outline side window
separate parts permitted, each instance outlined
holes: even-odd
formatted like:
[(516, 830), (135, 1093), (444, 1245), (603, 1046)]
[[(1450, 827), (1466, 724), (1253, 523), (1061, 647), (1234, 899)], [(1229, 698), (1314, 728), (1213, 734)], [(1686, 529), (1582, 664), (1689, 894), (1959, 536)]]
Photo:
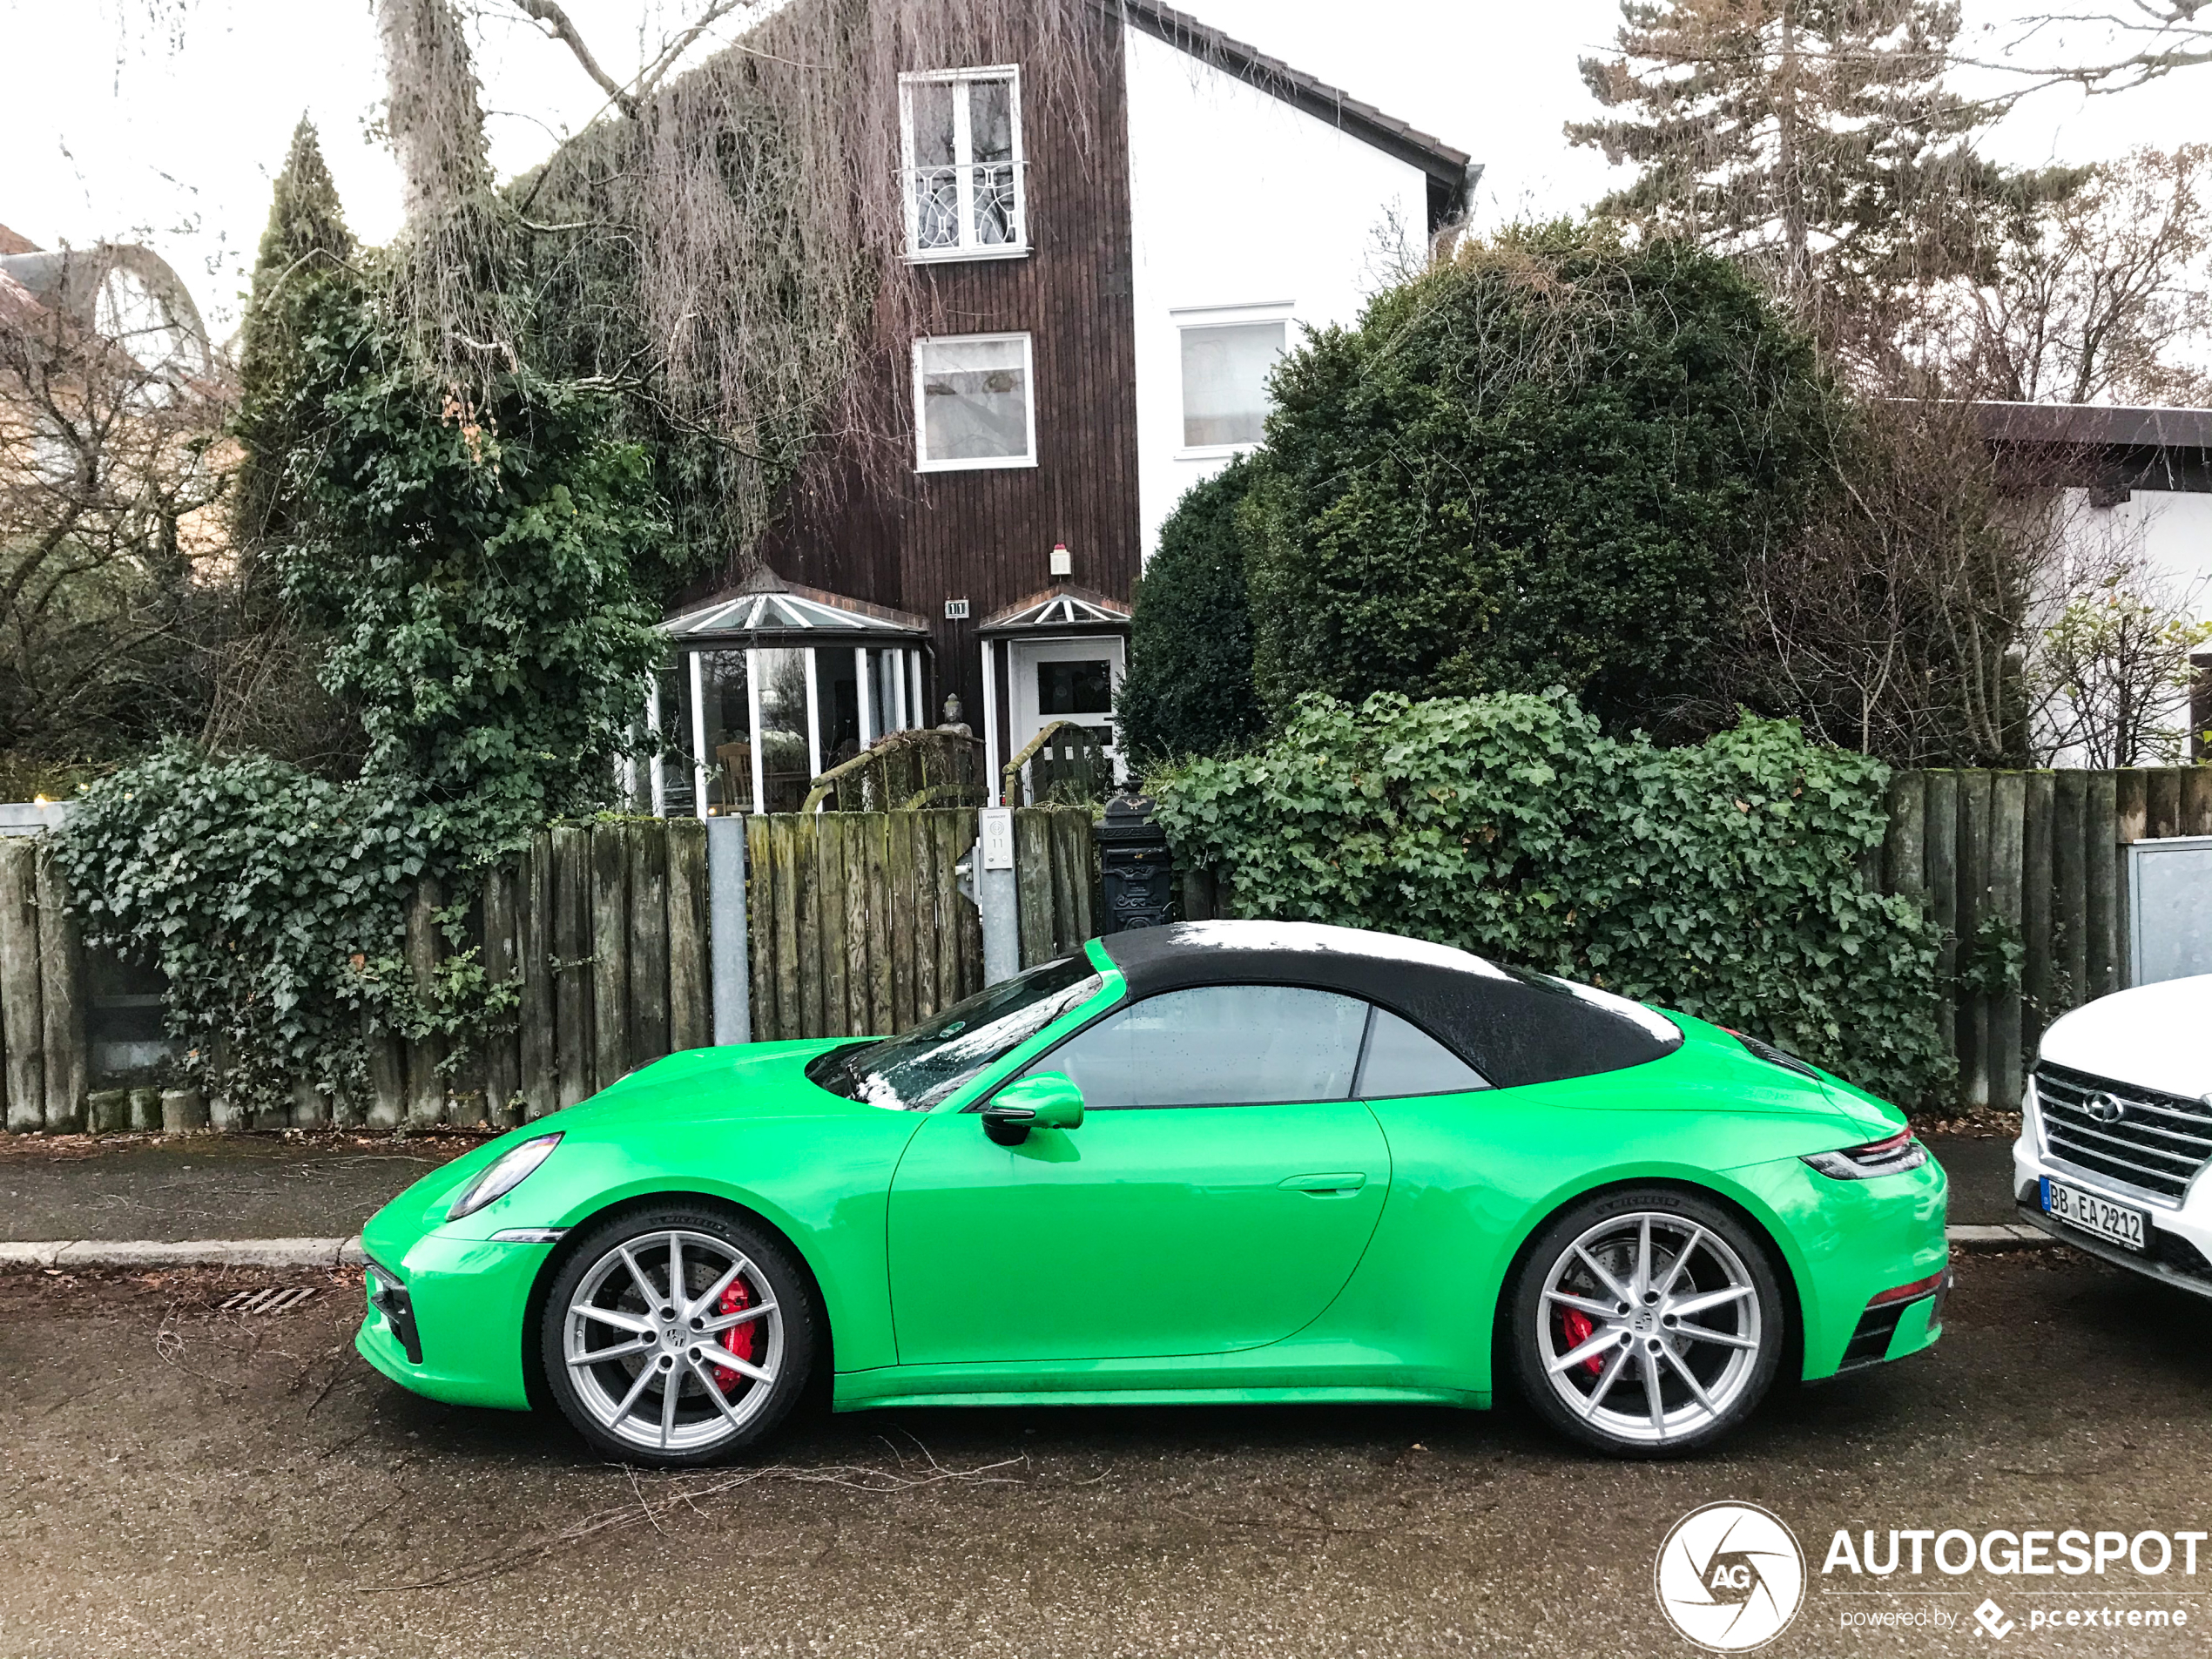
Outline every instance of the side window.
[(1320, 1102), (1349, 1098), (1361, 1045), (1367, 1005), (1354, 998), (1301, 988), (1265, 985), (1211, 986), (1165, 993), (1125, 1008), (1086, 1029), (1035, 1062), (1031, 1071), (1063, 1071), (1077, 1083), (1090, 1109)]
[(1463, 1092), (1491, 1087), (1487, 1080), (1437, 1041), (1391, 1011), (1377, 1007), (1354, 1093), (1363, 1099)]

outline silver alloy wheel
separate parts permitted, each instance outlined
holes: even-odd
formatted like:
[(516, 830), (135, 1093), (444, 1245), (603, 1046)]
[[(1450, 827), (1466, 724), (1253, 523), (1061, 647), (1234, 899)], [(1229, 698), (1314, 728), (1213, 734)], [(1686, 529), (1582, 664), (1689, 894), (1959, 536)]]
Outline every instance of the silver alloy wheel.
[(1696, 1434), (1728, 1413), (1753, 1381), (1763, 1339), (1763, 1313), (1756, 1282), (1737, 1253), (1711, 1229), (1679, 1215), (1647, 1210), (1608, 1217), (1583, 1232), (1556, 1257), (1546, 1278), (1538, 1306), (1537, 1352), (1548, 1382), (1568, 1410), (1605, 1435), (1622, 1441), (1661, 1445)]
[[(709, 1232), (664, 1229), (624, 1241), (609, 1249), (583, 1278), (563, 1312), (563, 1353), (577, 1397), (603, 1428), (623, 1441), (660, 1452), (698, 1452), (731, 1439), (766, 1405), (783, 1365), (785, 1340), (784, 1318), (762, 1270), (735, 1246)], [(733, 1352), (724, 1339), (742, 1326), (752, 1326), (750, 1358)]]

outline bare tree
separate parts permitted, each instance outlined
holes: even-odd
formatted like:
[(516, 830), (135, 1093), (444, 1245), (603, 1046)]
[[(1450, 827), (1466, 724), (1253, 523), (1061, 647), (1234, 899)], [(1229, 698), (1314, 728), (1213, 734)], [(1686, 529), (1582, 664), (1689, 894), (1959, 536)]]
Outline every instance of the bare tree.
[(0, 748), (57, 759), (87, 756), (130, 734), (143, 736), (190, 718), (195, 570), (223, 557), (220, 502), (229, 480), (220, 438), (228, 398), (199, 341), (178, 327), (156, 293), (141, 287), (127, 307), (108, 302), (130, 249), (50, 255), (41, 293), (0, 274)]
[(2212, 624), (2195, 620), (2197, 595), (2148, 560), (2142, 520), (2082, 489), (2048, 492), (2040, 505), (2053, 558), (2029, 619), (2027, 677), (2033, 745), (2038, 763), (2105, 767), (2171, 764), (2182, 758), (2189, 724), (2190, 655), (2212, 641)]
[[(2010, 102), (2053, 84), (2074, 84), (2093, 94), (2117, 93), (2137, 88), (2182, 70), (2212, 63), (2212, 17), (2202, 0), (2129, 0), (2124, 6), (2101, 10), (2030, 13), (2003, 58), (1979, 62), (1979, 66), (2006, 71), (2027, 78), (2003, 101)], [(2037, 64), (2021, 60), (2039, 36), (2074, 28), (2089, 30), (2109, 44), (2085, 62)]]
[(2054, 551), (2049, 527), (2038, 510), (2023, 510), (2014, 481), (2001, 477), (1979, 435), (1970, 404), (1944, 400), (1873, 400), (1833, 439), (1830, 506), (1796, 538), (1754, 560), (1747, 574), (1745, 655), (1739, 683), (1745, 699), (1797, 716), (1822, 739), (1908, 765), (2018, 765), (2026, 754), (2025, 699), (2020, 684), (2022, 643)]
[(2212, 146), (2195, 143), (2166, 152), (2141, 148), (2121, 161), (2098, 165), (2081, 191), (2020, 226), (1988, 281), (1939, 287), (1920, 319), (1934, 338), (1934, 353), (1988, 396), (2026, 401), (2193, 404), (2212, 395)]

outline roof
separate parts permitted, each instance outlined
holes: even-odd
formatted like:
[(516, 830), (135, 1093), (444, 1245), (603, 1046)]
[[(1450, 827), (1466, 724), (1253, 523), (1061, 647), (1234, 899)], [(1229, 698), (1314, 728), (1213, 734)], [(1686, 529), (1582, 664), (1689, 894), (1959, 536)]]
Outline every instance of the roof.
[(1151, 0), (1106, 0), (1109, 8), (1143, 31), (1421, 170), (1429, 178), (1430, 229), (1464, 212), (1482, 169), (1468, 154), (1339, 90), (1201, 23), (1189, 14)]
[(764, 564), (742, 583), (663, 621), (660, 630), (679, 645), (734, 644), (743, 646), (867, 644), (891, 646), (922, 643), (931, 638), (928, 624), (910, 613), (786, 581)]
[(1129, 606), (1096, 590), (1064, 583), (1022, 597), (987, 617), (977, 627), (979, 636), (1041, 631), (1062, 632), (1120, 632), (1130, 627), (1132, 613)]
[(35, 253), (39, 251), (37, 245), (4, 224), (0, 224), (0, 256)]
[(2212, 448), (2212, 409), (1982, 401), (1975, 408), (1982, 435), (1994, 442), (2076, 445)]
[(1454, 1050), (1494, 1084), (1503, 1087), (1606, 1072), (1656, 1059), (1680, 1045), (1683, 1035), (1670, 1022), (1631, 1001), (1566, 981), (1504, 968), (1466, 951), (1387, 934), (1298, 922), (1227, 921), (1178, 924), (1108, 934), (1099, 944), (1126, 980), (1132, 998), (1211, 983), (1291, 983), (1356, 995), (1388, 1008)]
[(2119, 501), (2133, 489), (2212, 493), (2212, 409), (2036, 403), (1986, 401), (1973, 406), (1977, 425), (1984, 441), (2014, 458), (2026, 482), (2086, 487)]

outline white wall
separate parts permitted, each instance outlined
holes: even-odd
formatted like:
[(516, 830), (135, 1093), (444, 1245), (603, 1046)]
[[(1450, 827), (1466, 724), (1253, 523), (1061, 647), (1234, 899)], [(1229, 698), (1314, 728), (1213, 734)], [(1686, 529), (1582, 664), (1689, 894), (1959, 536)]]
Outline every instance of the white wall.
[[(2146, 597), (2183, 605), (2197, 621), (2212, 620), (2212, 494), (2134, 489), (2128, 499), (2105, 508), (2093, 505), (2087, 489), (2071, 489), (2061, 491), (2061, 538), (2082, 570), (2107, 569), (2116, 558), (2133, 561)], [(2160, 698), (2159, 724), (2175, 732), (2185, 732), (2188, 721), (2187, 690), (2170, 685)], [(2089, 753), (2080, 746), (2066, 745), (2054, 748), (2049, 765), (2079, 767), (2093, 764)]]
[(1304, 324), (1351, 323), (1366, 298), (1386, 280), (1383, 235), (1393, 209), (1415, 253), (1426, 245), (1426, 181), (1420, 171), (1132, 27), (1125, 27), (1140, 508), (1143, 556), (1150, 560), (1162, 523), (1187, 489), (1226, 465), (1224, 456), (1183, 457), (1179, 309), (1282, 306), (1293, 349)]
[(2176, 599), (2186, 600), (2197, 620), (2212, 619), (2212, 494), (2135, 489), (2128, 500), (2104, 509), (2089, 506), (2087, 490), (2066, 490), (2067, 533), (2088, 543), (2109, 537), (2135, 554), (2146, 573), (2153, 575)]

